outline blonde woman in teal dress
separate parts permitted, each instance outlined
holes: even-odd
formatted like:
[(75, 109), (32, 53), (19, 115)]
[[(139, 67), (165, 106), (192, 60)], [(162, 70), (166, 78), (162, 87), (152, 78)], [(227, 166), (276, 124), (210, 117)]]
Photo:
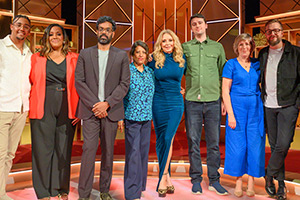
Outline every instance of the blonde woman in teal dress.
[(160, 197), (165, 197), (167, 193), (174, 193), (175, 189), (171, 182), (170, 173), (170, 162), (172, 154), (172, 148), (174, 137), (182, 117), (184, 109), (183, 97), (181, 93), (181, 80), (186, 67), (185, 60), (179, 39), (172, 30), (166, 29), (160, 33), (155, 44), (153, 55), (153, 60), (147, 65), (154, 70), (155, 80), (155, 89), (153, 101), (153, 119), (156, 136), (156, 150), (159, 163), (159, 181), (157, 187), (157, 191)]

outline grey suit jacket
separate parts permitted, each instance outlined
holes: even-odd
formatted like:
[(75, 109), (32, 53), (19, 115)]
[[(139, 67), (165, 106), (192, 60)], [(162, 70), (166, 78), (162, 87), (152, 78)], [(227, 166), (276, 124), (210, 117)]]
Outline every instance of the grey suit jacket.
[[(109, 52), (106, 70), (105, 79), (105, 101), (109, 103), (110, 107), (108, 110), (108, 118), (113, 121), (117, 121), (124, 118), (124, 114), (123, 99), (127, 93), (129, 87), (130, 81), (130, 75), (129, 62), (128, 57), (126, 52), (122, 50), (115, 47), (111, 46)], [(94, 104), (100, 101), (98, 97), (99, 77), (98, 50), (97, 46), (94, 46), (81, 50), (80, 55), (79, 55), (75, 72), (75, 86), (80, 98), (76, 114), (77, 117), (81, 119), (89, 119), (93, 114), (92, 109)]]

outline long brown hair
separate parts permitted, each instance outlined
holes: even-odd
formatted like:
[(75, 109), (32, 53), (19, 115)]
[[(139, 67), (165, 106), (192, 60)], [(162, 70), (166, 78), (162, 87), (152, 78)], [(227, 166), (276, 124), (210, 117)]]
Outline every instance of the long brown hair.
[(50, 44), (49, 39), (50, 32), (52, 28), (56, 26), (60, 28), (62, 30), (63, 36), (64, 41), (63, 42), (62, 53), (66, 56), (68, 54), (69, 50), (69, 40), (65, 30), (61, 25), (57, 24), (51, 24), (45, 29), (44, 34), (40, 42), (42, 46), (40, 53), (41, 56), (48, 57), (50, 52), (53, 51), (53, 50)]

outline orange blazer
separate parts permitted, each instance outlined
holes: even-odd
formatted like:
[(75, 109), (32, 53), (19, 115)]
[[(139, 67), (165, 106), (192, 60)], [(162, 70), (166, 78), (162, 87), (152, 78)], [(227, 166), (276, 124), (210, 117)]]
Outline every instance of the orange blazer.
[[(34, 53), (31, 58), (31, 70), (30, 77), (31, 87), (29, 103), (30, 105), (29, 114), (29, 118), (34, 119), (42, 119), (44, 115), (44, 107), (46, 87), (46, 66), (47, 58), (40, 56), (40, 53)], [(75, 88), (75, 70), (77, 62), (78, 57), (78, 53), (69, 52), (66, 57), (66, 75), (67, 87), (68, 109), (68, 117), (74, 120), (77, 107), (79, 97)]]

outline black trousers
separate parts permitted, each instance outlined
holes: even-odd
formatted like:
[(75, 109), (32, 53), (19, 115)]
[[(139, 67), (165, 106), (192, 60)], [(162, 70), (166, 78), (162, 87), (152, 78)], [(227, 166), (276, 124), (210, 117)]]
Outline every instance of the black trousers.
[(32, 168), (33, 184), (36, 194), (39, 199), (46, 197), (53, 196), (63, 193), (69, 193), (70, 171), (70, 166), (72, 146), (74, 136), (75, 128), (72, 124), (72, 120), (68, 118), (67, 91), (58, 91), (53, 87), (46, 87), (46, 94), (44, 108), (44, 115), (42, 119), (30, 119), (31, 127), (32, 151)]
[(297, 106), (293, 105), (294, 106), (289, 106), (281, 108), (265, 108), (265, 113), (266, 125), (269, 143), (271, 147), (271, 157), (268, 164), (267, 169), (267, 175), (273, 177), (279, 181), (283, 181), (285, 178), (285, 169), (284, 164), (290, 145), (293, 141), (297, 117), (298, 117), (299, 110)]

